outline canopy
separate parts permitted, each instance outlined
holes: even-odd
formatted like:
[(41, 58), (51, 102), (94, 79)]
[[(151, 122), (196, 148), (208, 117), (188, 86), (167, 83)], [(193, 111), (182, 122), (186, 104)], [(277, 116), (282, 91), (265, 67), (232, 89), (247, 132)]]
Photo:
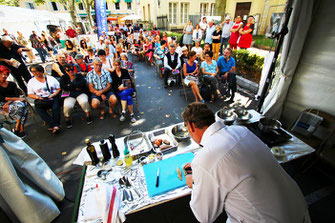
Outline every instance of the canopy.
[(44, 10), (34, 10), (25, 8), (17, 7), (6, 6), (0, 5), (0, 14), (1, 28), (7, 29), (10, 34), (16, 35), (16, 32), (19, 31), (28, 38), (32, 30), (39, 32), (43, 30), (47, 30), (46, 25), (54, 25), (59, 26), (62, 24), (66, 25), (71, 23), (71, 18), (69, 13), (54, 13)]
[(140, 16), (136, 15), (128, 15), (130, 16), (126, 16), (120, 19), (123, 21), (126, 20), (139, 20), (142, 18)]

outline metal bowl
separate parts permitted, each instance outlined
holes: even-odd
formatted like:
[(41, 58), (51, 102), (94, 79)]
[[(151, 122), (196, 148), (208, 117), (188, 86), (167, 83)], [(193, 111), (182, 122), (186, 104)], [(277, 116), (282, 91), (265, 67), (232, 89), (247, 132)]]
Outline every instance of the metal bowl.
[(233, 111), (238, 115), (238, 120), (243, 122), (246, 121), (250, 120), (253, 116), (251, 115), (247, 109), (242, 108), (238, 108)]
[(227, 109), (223, 108), (225, 109), (221, 109), (215, 113), (215, 116), (216, 120), (220, 120), (224, 122), (224, 123), (230, 125), (228, 124), (232, 124), (236, 119), (237, 121), (238, 115), (232, 110)]
[(273, 130), (280, 129), (282, 125), (281, 124), (278, 120), (273, 119), (265, 117), (264, 117), (260, 119), (259, 122), (258, 126), (261, 131), (265, 132), (269, 132)]
[(174, 126), (171, 131), (171, 132), (175, 139), (179, 142), (190, 138), (190, 136), (186, 128), (183, 124), (179, 124), (179, 125)]

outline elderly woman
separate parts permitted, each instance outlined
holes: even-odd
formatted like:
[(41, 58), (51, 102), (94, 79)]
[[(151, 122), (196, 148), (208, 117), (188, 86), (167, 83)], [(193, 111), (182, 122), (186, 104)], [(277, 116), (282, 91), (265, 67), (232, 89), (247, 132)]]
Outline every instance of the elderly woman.
[(18, 136), (22, 138), (26, 137), (24, 130), (24, 124), (27, 118), (28, 111), (24, 99), (19, 97), (19, 90), (14, 82), (6, 81), (10, 73), (10, 69), (7, 66), (1, 65), (0, 66), (0, 113), (2, 113), (14, 120), (16, 120), (16, 123), (14, 133)]
[(133, 85), (129, 73), (126, 69), (122, 69), (121, 66), (121, 61), (118, 59), (116, 59), (113, 64), (115, 68), (114, 72), (110, 73), (113, 81), (112, 83), (113, 91), (117, 93), (117, 95), (120, 99), (122, 108), (122, 113), (120, 119), (120, 121), (125, 121), (126, 108), (128, 104), (128, 109), (130, 113), (130, 119), (132, 123), (136, 122), (136, 120), (135, 116), (133, 112), (133, 103), (132, 96), (134, 92)]
[(197, 57), (195, 50), (188, 53), (188, 61), (184, 63), (183, 68), (184, 80), (184, 84), (189, 87), (191, 87), (193, 93), (196, 100), (197, 101), (199, 101), (203, 103), (205, 102), (200, 93), (198, 85), (198, 78), (199, 72), (197, 64), (195, 61)]
[(76, 100), (86, 114), (86, 120), (87, 124), (92, 124), (92, 119), (90, 114), (90, 110), (91, 111), (87, 93), (86, 82), (84, 76), (79, 73), (74, 73), (74, 68), (71, 64), (67, 64), (63, 67), (65, 67), (66, 74), (62, 76), (60, 82), (60, 86), (64, 93), (61, 97), (65, 97), (63, 106), (64, 114), (66, 121), (66, 128), (72, 128), (72, 122), (70, 116), (76, 102)]
[(212, 59), (213, 55), (214, 54), (210, 51), (206, 51), (205, 54), (205, 62), (204, 60), (201, 64), (201, 69), (203, 76), (203, 78), (205, 82), (210, 84), (211, 97), (210, 102), (211, 103), (214, 101), (215, 97), (215, 91), (217, 94), (218, 98), (223, 99), (225, 99), (224, 98), (220, 92), (219, 90), (218, 81), (216, 77), (216, 76), (219, 72), (216, 61)]
[[(36, 111), (44, 121), (48, 124), (50, 128), (48, 130), (52, 131), (52, 133), (58, 133), (60, 130), (60, 109), (59, 96), (60, 88), (59, 83), (54, 77), (45, 75), (44, 68), (40, 65), (33, 65), (30, 67), (30, 71), (34, 76), (34, 78), (30, 79), (28, 83), (28, 96), (33, 99), (35, 99), (34, 103)], [(49, 114), (47, 110), (51, 109), (52, 115)]]

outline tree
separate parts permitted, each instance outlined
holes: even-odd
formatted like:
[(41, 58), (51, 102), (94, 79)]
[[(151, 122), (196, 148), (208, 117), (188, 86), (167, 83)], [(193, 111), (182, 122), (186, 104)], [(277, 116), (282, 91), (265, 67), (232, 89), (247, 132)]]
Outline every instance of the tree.
[(216, 10), (215, 8), (216, 14), (217, 16), (221, 16), (223, 20), (224, 20), (226, 9), (226, 4), (227, 0), (215, 0), (215, 4), (216, 8), (215, 6)]
[(86, 12), (87, 16), (88, 19), (91, 27), (93, 27), (93, 22), (91, 14), (91, 8), (95, 7), (94, 6), (95, 1), (93, 0), (80, 0), (83, 5), (84, 8)]
[(18, 7), (19, 5), (19, 0), (0, 0), (0, 5), (11, 6), (13, 6)]

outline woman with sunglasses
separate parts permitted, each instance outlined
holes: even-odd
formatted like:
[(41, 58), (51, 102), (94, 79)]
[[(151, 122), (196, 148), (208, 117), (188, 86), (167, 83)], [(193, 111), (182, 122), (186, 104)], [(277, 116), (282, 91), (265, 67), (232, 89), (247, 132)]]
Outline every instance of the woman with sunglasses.
[(82, 39), (80, 42), (80, 54), (84, 55), (84, 57), (88, 55), (88, 48), (87, 43), (85, 39)]
[(14, 82), (6, 81), (10, 73), (10, 68), (4, 65), (0, 65), (0, 113), (5, 115), (11, 119), (16, 120), (16, 123), (14, 132), (18, 137), (25, 138), (26, 136), (24, 129), (24, 124), (27, 118), (28, 111), (27, 109), (27, 105), (24, 101), (25, 99), (19, 97), (19, 90)]
[[(48, 130), (52, 131), (52, 133), (58, 133), (60, 130), (60, 109), (59, 94), (60, 90), (59, 82), (52, 76), (47, 76), (44, 71), (44, 68), (40, 65), (37, 64), (30, 67), (30, 71), (35, 77), (30, 79), (27, 86), (28, 90), (28, 97), (36, 100), (34, 102), (36, 111), (44, 121), (48, 124), (50, 128)], [(47, 112), (50, 108), (52, 115)]]
[(66, 121), (66, 128), (72, 128), (71, 113), (72, 111), (76, 102), (76, 100), (86, 114), (86, 121), (88, 125), (92, 123), (91, 113), (90, 115), (91, 110), (88, 98), (85, 78), (79, 73), (75, 73), (73, 65), (69, 64), (65, 64), (65, 70), (66, 74), (62, 76), (60, 82), (60, 86), (64, 94), (61, 96), (66, 98), (64, 100), (63, 110)]

